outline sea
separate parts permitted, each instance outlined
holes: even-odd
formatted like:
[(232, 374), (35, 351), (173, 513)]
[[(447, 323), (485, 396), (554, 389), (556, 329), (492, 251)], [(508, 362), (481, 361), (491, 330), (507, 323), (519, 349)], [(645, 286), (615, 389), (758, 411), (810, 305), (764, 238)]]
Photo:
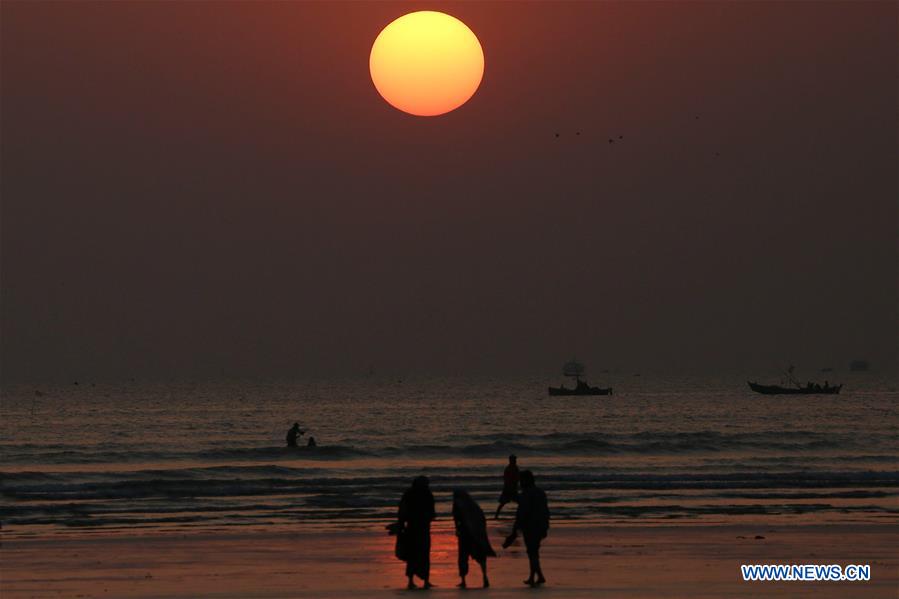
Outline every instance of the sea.
[[(415, 475), (429, 476), (440, 516), (449, 515), (452, 490), (467, 489), (488, 514), (495, 510), (508, 455), (516, 454), (521, 468), (531, 470), (549, 498), (553, 520), (654, 526), (681, 523), (717, 525), (763, 519), (767, 522), (895, 522), (899, 511), (899, 396), (895, 379), (867, 373), (831, 373), (830, 379), (844, 383), (841, 395), (767, 396), (750, 393), (744, 377), (682, 377), (623, 374), (594, 382), (614, 385), (613, 396), (548, 397), (546, 387), (561, 381), (547, 377), (469, 378), (360, 377), (348, 380), (94, 383), (4, 386), (0, 406), (0, 523), (5, 536), (107, 532), (124, 529), (196, 531), (240, 527), (379, 527), (394, 516), (399, 498)], [(285, 433), (295, 420), (317, 441), (316, 448), (286, 448)]]

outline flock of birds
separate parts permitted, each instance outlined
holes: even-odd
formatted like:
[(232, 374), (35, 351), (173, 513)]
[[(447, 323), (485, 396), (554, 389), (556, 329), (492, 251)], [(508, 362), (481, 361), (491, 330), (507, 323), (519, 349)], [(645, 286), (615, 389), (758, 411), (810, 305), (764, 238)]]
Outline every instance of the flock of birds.
[[(616, 140), (614, 137), (610, 137), (609, 139), (608, 137), (608, 144), (612, 144), (616, 142)], [(621, 135), (617, 135), (617, 140), (623, 140), (625, 136)], [(555, 136), (557, 138), (561, 137), (561, 133), (556, 131)], [(581, 131), (576, 131), (574, 136), (579, 136), (581, 135)]]
[[(609, 137), (607, 141), (608, 144), (613, 144), (617, 141), (624, 141), (624, 135), (619, 135), (616, 137)], [(560, 138), (563, 134), (557, 130), (554, 134), (554, 138)], [(581, 136), (581, 131), (577, 130), (574, 134), (576, 136)], [(714, 155), (719, 158), (720, 152), (715, 152)], [(700, 116), (695, 116), (693, 120), (699, 120)]]

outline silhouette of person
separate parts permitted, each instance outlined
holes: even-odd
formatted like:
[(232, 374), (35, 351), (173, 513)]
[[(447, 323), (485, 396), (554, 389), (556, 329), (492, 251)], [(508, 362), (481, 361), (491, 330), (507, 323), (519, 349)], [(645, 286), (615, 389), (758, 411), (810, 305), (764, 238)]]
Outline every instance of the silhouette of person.
[(529, 561), (530, 573), (524, 583), (531, 586), (541, 585), (546, 582), (540, 565), (539, 552), (541, 542), (547, 535), (549, 527), (550, 514), (545, 492), (536, 486), (532, 471), (526, 470), (521, 472), (521, 484), (522, 490), (519, 496), (518, 506), (515, 523), (512, 532), (503, 544), (504, 549), (513, 543), (519, 530), (523, 535)]
[(317, 446), (316, 439), (312, 436), (311, 435), (308, 439), (307, 443), (307, 447), (313, 448)]
[(509, 455), (509, 462), (504, 471), (503, 476), (504, 485), (499, 499), (499, 503), (494, 518), (498, 520), (501, 509), (508, 503), (512, 501), (518, 502), (519, 470), (517, 466), (517, 457), (514, 455)]
[(435, 504), (433, 495), (429, 488), (429, 479), (425, 476), (419, 476), (414, 479), (410, 488), (403, 494), (399, 507), (396, 526), (400, 531), (404, 547), (403, 558), (406, 562), (406, 568), (405, 572), (408, 579), (407, 588), (412, 589), (417, 588), (412, 577), (417, 575), (424, 583), (424, 588), (432, 588), (429, 580), (430, 560), (430, 531), (431, 521), (435, 519)]
[(486, 520), (483, 510), (470, 496), (468, 492), (463, 490), (455, 490), (453, 497), (453, 507), (452, 511), (458, 543), (458, 565), (461, 582), (457, 587), (466, 588), (466, 578), (469, 568), (469, 556), (480, 565), (481, 569), (484, 589), (490, 586), (487, 574), (487, 556), (495, 557), (496, 553), (491, 546), (487, 535)]
[(288, 447), (297, 447), (297, 440), (299, 436), (305, 433), (305, 431), (300, 429), (299, 425), (296, 421), (288, 431), (286, 437), (286, 442)]

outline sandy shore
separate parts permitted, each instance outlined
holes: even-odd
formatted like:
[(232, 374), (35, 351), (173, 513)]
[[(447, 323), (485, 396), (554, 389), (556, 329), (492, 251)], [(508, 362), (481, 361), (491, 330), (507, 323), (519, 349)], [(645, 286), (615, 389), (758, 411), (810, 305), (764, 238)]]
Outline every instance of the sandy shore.
[[(502, 597), (535, 594), (546, 597), (813, 597), (896, 597), (899, 586), (899, 525), (771, 526), (766, 525), (637, 527), (556, 523), (545, 548), (544, 565), (550, 585), (534, 591), (521, 584), (528, 570), (523, 548), (514, 546), (490, 562), (491, 590), (456, 590), (455, 540), (444, 521), (434, 527), (431, 576), (438, 587), (429, 594)], [(297, 529), (293, 530), (174, 532), (142, 533), (138, 531), (15, 537), (6, 534), (2, 544), (2, 576), (0, 584), (3, 599), (34, 597), (294, 597), (392, 596), (405, 594), (402, 564), (392, 556), (392, 540), (376, 528), (342, 531)], [(739, 569), (740, 563), (776, 563), (871, 564), (872, 581), (864, 583), (743, 583)], [(491, 524), (494, 541), (504, 531)]]

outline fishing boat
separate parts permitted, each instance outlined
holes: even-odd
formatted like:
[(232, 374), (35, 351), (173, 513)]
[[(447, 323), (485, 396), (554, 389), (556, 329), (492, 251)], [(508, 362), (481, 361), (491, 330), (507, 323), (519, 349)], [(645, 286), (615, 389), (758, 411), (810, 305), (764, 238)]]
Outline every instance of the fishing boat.
[(816, 383), (811, 383), (805, 386), (790, 387), (786, 387), (778, 385), (764, 385), (748, 381), (747, 382), (752, 391), (762, 394), (771, 395), (801, 395), (824, 394), (839, 394), (843, 385), (820, 385)]
[(785, 378), (780, 385), (764, 385), (754, 382), (746, 381), (751, 390), (757, 393), (768, 395), (801, 395), (830, 394), (839, 394), (843, 384), (835, 385), (831, 385), (826, 380), (823, 385), (817, 383), (809, 382), (803, 385), (798, 382), (793, 375), (794, 367), (790, 366), (784, 373)]
[(563, 385), (559, 387), (548, 387), (548, 394), (551, 396), (587, 396), (608, 395), (612, 395), (612, 388), (591, 387), (585, 380), (581, 380), (585, 370), (583, 365), (575, 360), (571, 360), (563, 365), (563, 376), (575, 378), (575, 386), (571, 389)]

